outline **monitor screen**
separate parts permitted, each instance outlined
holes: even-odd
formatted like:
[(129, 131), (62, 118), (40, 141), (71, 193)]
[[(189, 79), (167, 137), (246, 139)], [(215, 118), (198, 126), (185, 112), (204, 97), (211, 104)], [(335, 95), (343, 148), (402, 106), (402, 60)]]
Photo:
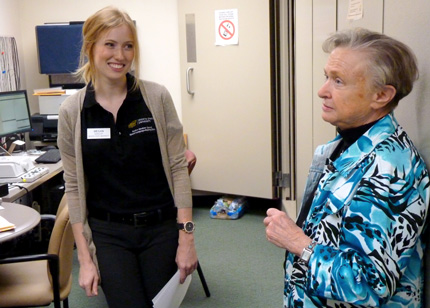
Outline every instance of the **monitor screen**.
[(13, 135), (27, 132), (31, 131), (31, 118), (28, 101), (27, 94), (25, 90), (18, 90), (20, 91), (0, 92), (0, 137), (5, 137)]
[(39, 66), (40, 73), (49, 75), (58, 74), (69, 74), (75, 72), (79, 65), (80, 52), (82, 44), (82, 32), (83, 22), (70, 22), (72, 23), (60, 24), (48, 24), (36, 26), (36, 35)]

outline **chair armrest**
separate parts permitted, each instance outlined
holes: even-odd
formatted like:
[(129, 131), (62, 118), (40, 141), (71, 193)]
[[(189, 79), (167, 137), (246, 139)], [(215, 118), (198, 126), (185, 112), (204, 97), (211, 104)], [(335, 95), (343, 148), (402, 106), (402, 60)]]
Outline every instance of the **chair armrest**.
[(56, 218), (56, 215), (50, 214), (41, 214), (40, 217), (41, 215), (41, 220), (44, 221), (44, 220), (51, 221), (55, 222)]
[(46, 260), (51, 261), (58, 262), (59, 258), (58, 255), (52, 254), (37, 254), (35, 255), (25, 255), (0, 259), (0, 264), (16, 263), (23, 262), (35, 261)]

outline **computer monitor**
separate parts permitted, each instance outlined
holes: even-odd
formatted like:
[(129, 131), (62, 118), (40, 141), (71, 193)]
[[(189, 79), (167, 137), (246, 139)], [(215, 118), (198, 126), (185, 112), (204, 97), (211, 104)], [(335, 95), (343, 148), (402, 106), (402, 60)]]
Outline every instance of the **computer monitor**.
[(36, 34), (37, 48), (39, 67), (39, 73), (49, 75), (49, 83), (50, 87), (61, 87), (64, 89), (76, 89), (84, 87), (85, 83), (73, 73), (79, 68), (80, 60), (80, 54), (82, 43), (82, 35), (83, 21), (73, 21), (73, 22), (46, 24), (36, 26)]
[(80, 52), (82, 44), (82, 34), (83, 22), (70, 22), (72, 23), (58, 24), (46, 24), (36, 26), (36, 38), (40, 73), (49, 75), (56, 74), (67, 74), (74, 73), (79, 67)]
[(0, 137), (8, 137), (27, 132), (31, 131), (32, 128), (31, 123), (31, 116), (28, 101), (27, 92), (23, 90), (16, 91), (0, 92)]

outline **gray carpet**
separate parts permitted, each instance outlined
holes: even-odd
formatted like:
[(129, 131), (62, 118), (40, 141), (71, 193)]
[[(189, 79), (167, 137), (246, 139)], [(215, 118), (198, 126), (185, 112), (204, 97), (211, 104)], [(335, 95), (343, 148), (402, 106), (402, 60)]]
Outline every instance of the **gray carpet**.
[[(196, 224), (195, 239), (199, 260), (211, 294), (208, 299), (205, 294), (197, 272), (193, 273), (192, 281), (181, 308), (271, 308), (282, 307), (283, 278), (282, 267), (284, 251), (267, 242), (265, 235), (263, 221), (266, 209), (271, 206), (277, 206), (271, 201), (256, 199), (250, 199), (250, 205), (244, 216), (237, 220), (230, 220), (210, 219), (209, 210), (215, 199), (204, 198), (202, 200), (195, 202), (194, 217)], [(75, 260), (72, 292), (69, 297), (69, 308), (98, 308), (107, 307), (102, 291), (98, 297), (87, 298), (78, 285), (78, 265), (75, 254)]]

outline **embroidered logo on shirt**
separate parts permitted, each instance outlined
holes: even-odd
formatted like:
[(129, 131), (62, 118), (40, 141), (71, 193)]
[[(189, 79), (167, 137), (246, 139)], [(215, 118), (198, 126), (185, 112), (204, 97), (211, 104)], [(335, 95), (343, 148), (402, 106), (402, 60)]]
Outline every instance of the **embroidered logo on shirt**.
[(128, 126), (129, 129), (130, 127), (130, 129), (136, 126), (137, 124), (137, 120), (135, 120), (131, 122)]
[(147, 118), (142, 118), (132, 121), (127, 127), (131, 129), (130, 133), (130, 136), (133, 136), (137, 134), (156, 131), (155, 125), (153, 117), (145, 117)]

